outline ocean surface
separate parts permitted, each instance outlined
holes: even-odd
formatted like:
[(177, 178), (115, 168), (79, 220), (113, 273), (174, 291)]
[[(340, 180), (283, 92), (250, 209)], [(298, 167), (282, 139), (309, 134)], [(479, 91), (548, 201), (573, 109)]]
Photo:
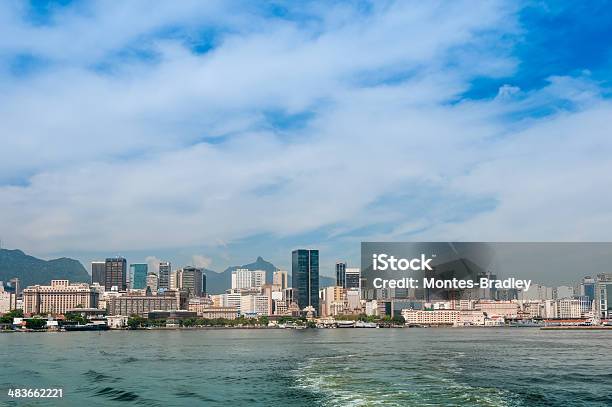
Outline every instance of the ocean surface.
[[(53, 333), (0, 333), (0, 405), (141, 406), (192, 406), (196, 405), (229, 406), (255, 405), (270, 406), (595, 406), (612, 405), (612, 331), (542, 331), (531, 328), (497, 328), (485, 329), (433, 328), (426, 329), (212, 330), (126, 331)], [(10, 400), (7, 395), (8, 388), (62, 388), (64, 397), (59, 399)]]

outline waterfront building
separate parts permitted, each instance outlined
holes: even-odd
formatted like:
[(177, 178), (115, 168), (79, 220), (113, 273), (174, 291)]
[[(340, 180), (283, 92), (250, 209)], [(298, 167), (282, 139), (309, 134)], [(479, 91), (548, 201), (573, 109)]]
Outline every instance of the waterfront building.
[(23, 306), (24, 314), (30, 315), (63, 314), (69, 309), (80, 307), (81, 308), (97, 308), (98, 304), (99, 292), (86, 283), (70, 284), (68, 280), (52, 280), (50, 285), (38, 285), (30, 286), (23, 290)]
[(157, 275), (153, 272), (149, 272), (146, 277), (146, 288), (150, 290), (151, 292), (155, 292), (158, 290), (159, 286), (159, 279)]
[(532, 300), (528, 301), (522, 302), (522, 309), (526, 316), (531, 319), (536, 318), (540, 319), (546, 317), (545, 306), (543, 301)]
[(97, 283), (104, 287), (105, 284), (105, 276), (106, 262), (102, 261), (91, 261), (91, 284)]
[(242, 295), (240, 301), (240, 314), (248, 317), (265, 316), (270, 315), (269, 302), (268, 296), (264, 295)]
[(341, 288), (346, 288), (346, 263), (344, 262), (337, 262), (336, 265), (336, 286), (343, 287)]
[(457, 323), (461, 325), (467, 325), (480, 326), (485, 325), (486, 320), (486, 316), (484, 312), (476, 310), (459, 310), (459, 314), (458, 318)]
[(13, 310), (16, 303), (15, 299), (16, 295), (14, 293), (10, 292), (4, 290), (4, 286), (2, 282), (0, 282), (0, 314), (3, 314)]
[(459, 320), (462, 312), (472, 312), (470, 311), (448, 310), (419, 310), (405, 309), (401, 311), (401, 313), (404, 319), (407, 324), (425, 325), (452, 325)]
[(273, 285), (279, 286), (281, 290), (288, 288), (288, 275), (287, 271), (279, 270), (278, 270), (273, 273)]
[(210, 319), (216, 319), (220, 318), (227, 319), (235, 319), (239, 316), (239, 311), (233, 307), (208, 307), (202, 309), (198, 315), (203, 318)]
[(237, 290), (259, 288), (265, 284), (266, 278), (266, 272), (262, 270), (237, 269), (232, 272), (231, 277), (231, 286), (232, 290)]
[(187, 305), (187, 297), (185, 292), (173, 290), (168, 290), (161, 294), (155, 295), (123, 295), (110, 297), (106, 301), (107, 311), (107, 315), (123, 315), (125, 316), (138, 315), (145, 318), (150, 311), (163, 310), (169, 310), (186, 309)]
[(107, 258), (105, 262), (105, 280), (104, 285), (106, 290), (112, 290), (114, 286), (119, 291), (125, 291), (127, 288), (127, 262), (125, 258), (121, 257), (114, 258)]
[(480, 300), (474, 305), (474, 309), (484, 312), (489, 316), (495, 315), (502, 316), (505, 318), (517, 318), (519, 313), (520, 308), (517, 301), (504, 301), (484, 300)]
[(554, 319), (564, 319), (581, 318), (582, 314), (581, 303), (579, 299), (563, 298), (564, 299), (550, 300), (546, 300), (544, 304), (545, 312), (545, 318)]
[(128, 316), (118, 315), (113, 315), (111, 316), (107, 316), (105, 317), (107, 324), (107, 326), (111, 329), (118, 329), (127, 328)]
[(159, 265), (159, 288), (162, 289), (170, 289), (170, 281), (171, 267), (171, 263), (169, 262), (160, 262)]
[(294, 291), (294, 299), (297, 303), (300, 309), (311, 307), (318, 311), (319, 309), (319, 250), (298, 249), (292, 252), (292, 287)]
[(361, 284), (361, 270), (358, 268), (345, 268), (345, 288), (350, 289), (361, 289), (362, 285)]
[(131, 283), (129, 288), (138, 289), (145, 289), (147, 286), (148, 264), (144, 263), (134, 263), (130, 265), (130, 283)]
[(182, 290), (187, 290), (189, 297), (198, 297), (202, 296), (203, 275), (201, 269), (191, 266), (189, 266), (182, 269), (178, 270), (177, 274), (177, 278), (178, 288)]

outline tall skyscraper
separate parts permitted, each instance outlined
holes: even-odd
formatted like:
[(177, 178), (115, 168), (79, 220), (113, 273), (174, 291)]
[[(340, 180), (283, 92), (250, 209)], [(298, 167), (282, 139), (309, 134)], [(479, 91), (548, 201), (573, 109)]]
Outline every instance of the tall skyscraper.
[(182, 269), (178, 270), (177, 276), (178, 284), (179, 289), (188, 291), (189, 297), (200, 297), (202, 294), (202, 270), (193, 266), (189, 266)]
[(279, 270), (273, 272), (273, 284), (281, 287), (281, 290), (288, 288), (288, 275), (287, 271)]
[(106, 263), (103, 261), (91, 261), (91, 283), (97, 283), (101, 285), (101, 286), (105, 286), (105, 273)]
[(300, 309), (310, 306), (319, 312), (319, 250), (298, 249), (292, 252), (292, 287), (294, 291), (294, 297)]
[(171, 266), (170, 262), (160, 262), (159, 265), (159, 288), (162, 289), (170, 289), (170, 282)]
[(130, 274), (131, 288), (138, 289), (142, 289), (146, 288), (147, 284), (148, 265), (145, 263), (135, 263), (130, 265)]
[(336, 286), (343, 287), (341, 288), (346, 288), (346, 263), (342, 262), (337, 262), (336, 265)]
[(121, 257), (115, 258), (107, 258), (105, 264), (105, 283), (104, 285), (106, 290), (111, 290), (112, 287), (116, 287), (120, 291), (125, 291), (127, 288), (126, 280), (127, 272), (127, 264), (126, 259)]

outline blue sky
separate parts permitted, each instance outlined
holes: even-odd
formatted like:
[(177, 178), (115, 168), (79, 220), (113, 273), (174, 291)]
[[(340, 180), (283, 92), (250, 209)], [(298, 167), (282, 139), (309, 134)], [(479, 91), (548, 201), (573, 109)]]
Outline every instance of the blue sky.
[(324, 274), (330, 275), (335, 260), (345, 259), (357, 267), (359, 243), (364, 240), (416, 240), (573, 241), (610, 240), (612, 191), (610, 79), (612, 75), (612, 9), (609, 2), (348, 2), (166, 2), (56, 1), (9, 1), (0, 3), (0, 199), (0, 234), (5, 246), (21, 249), (42, 257), (69, 256), (86, 261), (120, 253), (133, 262), (164, 258), (178, 266), (193, 263), (218, 270), (262, 256), (282, 267), (289, 267), (290, 251), (298, 247), (320, 247)]

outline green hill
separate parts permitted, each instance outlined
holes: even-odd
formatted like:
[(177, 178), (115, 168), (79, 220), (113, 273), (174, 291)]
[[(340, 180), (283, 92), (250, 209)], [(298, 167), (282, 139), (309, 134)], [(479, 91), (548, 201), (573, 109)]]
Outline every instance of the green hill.
[(14, 250), (0, 249), (0, 281), (7, 281), (15, 277), (19, 278), (21, 287), (37, 284), (49, 284), (52, 279), (67, 279), (73, 282), (90, 282), (90, 276), (80, 262), (76, 260), (68, 258), (61, 258), (50, 260), (43, 260), (26, 254), (20, 250)]

